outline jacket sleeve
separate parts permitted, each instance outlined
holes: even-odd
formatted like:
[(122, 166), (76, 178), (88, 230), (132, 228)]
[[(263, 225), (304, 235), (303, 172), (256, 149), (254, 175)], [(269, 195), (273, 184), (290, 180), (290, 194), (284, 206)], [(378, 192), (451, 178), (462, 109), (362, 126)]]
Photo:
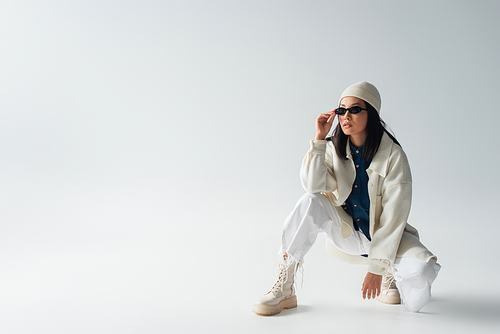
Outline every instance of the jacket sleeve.
[(337, 180), (336, 180), (333, 168), (333, 150), (328, 148), (327, 140), (311, 140), (311, 146), (303, 160), (300, 173), (302, 184), (307, 193), (311, 193), (332, 192), (337, 189)]
[(410, 212), (412, 192), (412, 184), (410, 168), (405, 153), (401, 150), (390, 158), (387, 175), (383, 181), (382, 192), (377, 198), (376, 208), (381, 208), (380, 219), (375, 222), (375, 226), (370, 248), (369, 255), (370, 265), (369, 263), (368, 271), (375, 274), (383, 275), (394, 262), (407, 221)]

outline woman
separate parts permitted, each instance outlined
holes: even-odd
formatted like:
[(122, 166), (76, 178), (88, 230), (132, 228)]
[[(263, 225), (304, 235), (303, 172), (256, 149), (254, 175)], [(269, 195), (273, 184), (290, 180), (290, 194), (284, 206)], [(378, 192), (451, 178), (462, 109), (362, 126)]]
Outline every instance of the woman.
[[(316, 120), (316, 136), (302, 163), (301, 178), (303, 186), (307, 192), (297, 203), (284, 224), (280, 254), (283, 258), (280, 264), (279, 277), (269, 292), (257, 300), (252, 311), (260, 315), (275, 315), (283, 309), (297, 307), (294, 285), (294, 274), (319, 233), (325, 233), (327, 240), (327, 252), (344, 261), (356, 264), (368, 264), (367, 273), (361, 287), (363, 298), (375, 298), (381, 302), (391, 304), (404, 304), (410, 311), (417, 312), (430, 300), (431, 285), (440, 270), (440, 265), (436, 263), (437, 258), (420, 243), (417, 230), (407, 223), (411, 202), (412, 183), (409, 165), (405, 154), (398, 142), (385, 128), (385, 124), (379, 117), (381, 102), (379, 91), (369, 82), (361, 82), (350, 86), (342, 93), (337, 110), (322, 113)], [(326, 138), (337, 115), (339, 120), (332, 137)]]

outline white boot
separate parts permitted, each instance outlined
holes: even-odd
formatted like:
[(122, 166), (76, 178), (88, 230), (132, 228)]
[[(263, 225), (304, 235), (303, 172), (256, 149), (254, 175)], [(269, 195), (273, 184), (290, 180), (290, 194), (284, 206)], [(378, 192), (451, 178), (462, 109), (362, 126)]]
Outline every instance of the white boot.
[(399, 290), (397, 289), (396, 284), (395, 277), (394, 279), (392, 268), (389, 268), (387, 272), (383, 277), (380, 295), (375, 299), (381, 303), (390, 304), (400, 304), (401, 302)]
[(297, 300), (294, 287), (294, 276), (297, 265), (295, 261), (291, 261), (285, 257), (284, 257), (279, 266), (279, 275), (277, 280), (269, 292), (256, 301), (253, 307), (253, 312), (259, 315), (268, 316), (280, 313), (282, 309), (297, 308)]

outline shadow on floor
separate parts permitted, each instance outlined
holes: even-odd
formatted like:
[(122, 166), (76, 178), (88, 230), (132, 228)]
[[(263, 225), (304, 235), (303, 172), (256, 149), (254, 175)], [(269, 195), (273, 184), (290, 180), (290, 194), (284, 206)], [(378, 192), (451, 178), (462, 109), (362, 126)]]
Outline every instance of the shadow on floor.
[(432, 298), (430, 303), (424, 308), (422, 313), (433, 314), (458, 319), (469, 322), (479, 322), (483, 323), (496, 324), (500, 325), (500, 297), (491, 295), (491, 297), (483, 296), (457, 296)]
[(295, 308), (282, 310), (281, 313), (278, 314), (273, 317), (276, 317), (287, 316), (295, 314), (306, 313), (308, 313), (314, 310), (314, 307), (306, 305), (300, 305), (300, 304)]

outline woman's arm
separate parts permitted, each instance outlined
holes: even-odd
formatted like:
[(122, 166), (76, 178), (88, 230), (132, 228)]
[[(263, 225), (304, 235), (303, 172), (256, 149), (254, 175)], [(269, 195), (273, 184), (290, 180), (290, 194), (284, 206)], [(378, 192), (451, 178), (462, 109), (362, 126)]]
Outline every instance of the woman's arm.
[(311, 141), (311, 146), (303, 160), (300, 174), (302, 184), (305, 190), (310, 193), (333, 192), (337, 187), (337, 182), (333, 170), (333, 159), (332, 150), (327, 147), (328, 143), (325, 138), (332, 126), (335, 115), (334, 111), (323, 113), (316, 119), (316, 133), (315, 140)]
[(412, 187), (411, 173), (406, 156), (402, 150), (398, 149), (397, 151), (391, 154), (387, 174), (383, 181), (382, 192), (376, 199), (381, 203), (374, 203), (382, 208), (380, 218), (376, 218), (369, 254), (370, 263), (368, 271), (374, 274), (383, 275), (389, 267), (394, 262), (407, 221), (411, 207)]
[(383, 180), (382, 193), (375, 199), (381, 203), (373, 203), (382, 207), (380, 215), (375, 223), (375, 228), (372, 234), (372, 239), (369, 254), (370, 264), (361, 288), (363, 298), (375, 298), (380, 294), (382, 278), (389, 268), (394, 262), (406, 224), (410, 209), (411, 203), (412, 185), (411, 174), (408, 162), (406, 156), (402, 150), (396, 147), (396, 151), (391, 155), (386, 176)]

